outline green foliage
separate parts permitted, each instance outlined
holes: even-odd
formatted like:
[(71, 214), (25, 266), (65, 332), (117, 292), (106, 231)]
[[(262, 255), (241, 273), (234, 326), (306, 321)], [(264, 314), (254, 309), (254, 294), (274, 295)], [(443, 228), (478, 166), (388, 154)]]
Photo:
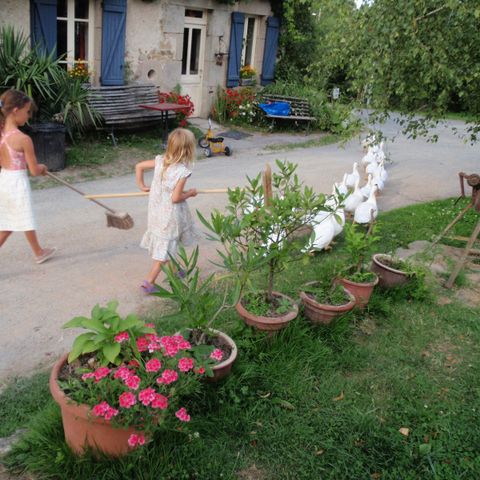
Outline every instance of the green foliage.
[(318, 303), (326, 305), (331, 305), (335, 306), (344, 305), (350, 302), (351, 300), (350, 296), (346, 292), (343, 286), (339, 284), (330, 284), (330, 282), (315, 282), (315, 283), (301, 288), (304, 292), (313, 295)]
[(373, 226), (367, 230), (354, 223), (344, 225), (345, 239), (345, 249), (348, 255), (347, 266), (347, 271), (353, 271), (355, 273), (361, 273), (363, 267), (363, 263), (368, 253), (372, 253), (372, 249), (375, 244), (377, 244), (380, 238), (376, 233), (378, 229), (377, 225)]
[(223, 267), (234, 274), (243, 289), (249, 280), (250, 274), (268, 264), (267, 290), (269, 302), (273, 302), (274, 275), (283, 270), (288, 262), (299, 258), (301, 245), (305, 239), (295, 239), (295, 234), (306, 224), (311, 224), (319, 210), (331, 210), (325, 204), (325, 195), (313, 193), (313, 189), (301, 184), (295, 171), (297, 167), (294, 163), (276, 161), (279, 172), (273, 173), (272, 185), (274, 191), (268, 205), (264, 201), (264, 190), (259, 173), (255, 178), (247, 178), (248, 184), (244, 189), (237, 188), (228, 192), (229, 198), (225, 213), (215, 209), (211, 214), (209, 222), (198, 212), (199, 218), (209, 231), (213, 233), (210, 238), (221, 243), (225, 251), (218, 251), (223, 261)]
[(159, 297), (169, 299), (177, 303), (179, 307), (179, 312), (172, 315), (164, 316), (163, 320), (187, 317), (189, 327), (204, 331), (214, 326), (214, 322), (223, 310), (232, 307), (239, 301), (240, 293), (240, 284), (237, 280), (233, 285), (229, 282), (224, 283), (224, 291), (220, 292), (214, 283), (214, 274), (202, 279), (200, 277), (200, 271), (197, 265), (199, 250), (197, 246), (189, 257), (184, 248), (180, 247), (177, 257), (170, 256), (170, 262), (162, 268), (170, 288), (169, 290), (157, 285), (158, 291), (153, 294)]
[(82, 79), (71, 76), (59, 65), (53, 51), (47, 55), (40, 53), (34, 49), (30, 49), (30, 40), (22, 33), (17, 33), (12, 26), (5, 26), (0, 29), (0, 90), (12, 88), (26, 92), (35, 102), (38, 107), (37, 118), (42, 121), (56, 121), (65, 123), (67, 132), (72, 140), (77, 132), (81, 134), (91, 125), (95, 125), (99, 118), (97, 113), (88, 105), (88, 92), (82, 85)]
[(65, 124), (68, 135), (73, 140), (76, 134), (83, 135), (88, 128), (96, 125), (100, 120), (100, 115), (89, 105), (88, 100), (89, 93), (87, 88), (85, 88), (81, 79), (73, 77), (63, 70), (60, 70), (54, 85), (56, 93), (55, 99), (43, 109), (44, 116), (48, 118), (54, 118), (55, 120)]
[(61, 70), (53, 52), (48, 55), (38, 54), (35, 50), (31, 50), (29, 37), (20, 32), (16, 32), (13, 27), (8, 25), (0, 28), (0, 89), (3, 90), (12, 88), (23, 91), (33, 98), (40, 110), (47, 104), (56, 98), (55, 84), (61, 74)]
[(112, 301), (105, 307), (101, 307), (97, 305), (92, 309), (91, 318), (83, 317), (76, 317), (63, 325), (63, 328), (83, 328), (89, 331), (76, 337), (68, 357), (68, 362), (71, 363), (81, 355), (88, 353), (92, 353), (96, 355), (101, 365), (106, 365), (110, 363), (117, 365), (121, 364), (121, 344), (115, 341), (115, 337), (122, 332), (128, 332), (131, 338), (135, 338), (148, 333), (153, 333), (152, 329), (148, 327), (134, 315), (129, 315), (123, 319), (117, 312), (118, 302)]

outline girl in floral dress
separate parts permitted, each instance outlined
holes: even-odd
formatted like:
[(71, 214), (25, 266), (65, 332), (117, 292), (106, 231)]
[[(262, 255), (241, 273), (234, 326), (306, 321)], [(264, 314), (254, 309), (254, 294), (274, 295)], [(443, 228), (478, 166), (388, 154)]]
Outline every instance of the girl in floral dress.
[(30, 185), (27, 172), (34, 176), (46, 174), (47, 169), (46, 165), (37, 163), (32, 140), (18, 129), (28, 121), (33, 101), (24, 93), (16, 90), (8, 90), (0, 96), (0, 209), (0, 248), (12, 233), (23, 230), (33, 252), (36, 263), (43, 263), (54, 255), (56, 248), (42, 248), (38, 242), (32, 206)]
[[(140, 246), (148, 250), (153, 259), (153, 264), (147, 278), (140, 287), (146, 293), (151, 293), (155, 291), (155, 282), (163, 266), (169, 259), (169, 255), (176, 255), (179, 244), (188, 246), (194, 242), (198, 235), (189, 209), (186, 200), (197, 195), (196, 189), (185, 190), (186, 181), (191, 174), (190, 168), (193, 162), (196, 151), (195, 137), (191, 131), (181, 128), (177, 128), (169, 136), (166, 151), (163, 157), (158, 155), (154, 160), (148, 160), (140, 162), (136, 165), (136, 178), (137, 184), (142, 191), (149, 191), (148, 220), (148, 228), (141, 241)], [(154, 176), (151, 186), (147, 187), (144, 182), (144, 171), (154, 168)]]

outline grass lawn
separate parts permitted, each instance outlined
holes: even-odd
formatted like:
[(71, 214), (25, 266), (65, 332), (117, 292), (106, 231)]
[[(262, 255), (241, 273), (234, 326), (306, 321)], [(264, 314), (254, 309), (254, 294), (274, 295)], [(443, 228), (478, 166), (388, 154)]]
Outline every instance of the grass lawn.
[[(347, 315), (329, 327), (312, 327), (301, 316), (273, 338), (253, 331), (238, 321), (235, 312), (226, 312), (220, 324), (237, 342), (239, 356), (232, 373), (223, 383), (206, 386), (202, 393), (185, 403), (192, 416), (188, 432), (162, 432), (147, 446), (120, 460), (75, 458), (65, 445), (59, 411), (48, 395), (44, 375), (13, 383), (0, 396), (1, 434), (5, 436), (27, 423), (28, 432), (3, 461), (14, 472), (29, 471), (37, 478), (74, 479), (141, 479), (184, 480), (250, 479), (254, 480), (381, 479), (480, 479), (480, 344), (479, 308), (466, 306), (454, 300), (454, 291), (444, 291), (432, 278), (428, 278), (428, 294), (415, 300), (402, 293), (375, 292), (367, 309)], [(461, 208), (450, 199), (396, 210), (381, 215), (380, 250), (388, 251), (418, 239), (428, 240), (453, 218), (453, 213)], [(302, 283), (330, 274), (343, 248), (341, 239), (331, 252), (320, 254), (289, 266), (281, 275), (277, 289), (295, 297)], [(468, 236), (475, 218), (473, 214), (457, 226), (455, 234)], [(159, 323), (159, 331), (173, 332), (179, 325)], [(449, 298), (453, 303), (440, 306), (437, 301), (440, 296)]]

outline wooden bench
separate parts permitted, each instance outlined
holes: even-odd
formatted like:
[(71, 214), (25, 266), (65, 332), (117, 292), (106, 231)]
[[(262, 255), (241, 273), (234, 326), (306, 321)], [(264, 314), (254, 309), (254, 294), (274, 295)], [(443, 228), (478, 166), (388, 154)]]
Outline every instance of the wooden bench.
[(148, 126), (160, 125), (162, 118), (162, 113), (155, 111), (142, 109), (138, 105), (158, 103), (159, 99), (158, 94), (158, 87), (152, 84), (140, 84), (136, 85), (117, 86), (99, 87), (90, 87), (88, 104), (95, 109), (102, 117), (102, 123), (97, 128), (109, 130), (112, 137), (112, 141), (116, 146), (116, 140), (114, 134), (114, 130), (121, 130), (136, 129)]
[(289, 103), (291, 110), (288, 116), (273, 115), (265, 114), (266, 118), (272, 119), (272, 124), (271, 128), (273, 128), (276, 120), (280, 119), (288, 121), (301, 122), (306, 122), (307, 128), (310, 126), (310, 123), (318, 120), (312, 115), (310, 106), (308, 100), (298, 97), (292, 97), (270, 94), (259, 95), (262, 103), (274, 102), (278, 102), (280, 101)]

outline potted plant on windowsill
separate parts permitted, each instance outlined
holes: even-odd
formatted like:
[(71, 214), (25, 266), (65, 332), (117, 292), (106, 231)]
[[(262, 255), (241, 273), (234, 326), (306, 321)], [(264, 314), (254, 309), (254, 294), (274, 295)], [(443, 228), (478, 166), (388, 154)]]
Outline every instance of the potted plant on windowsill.
[(379, 282), (378, 276), (373, 272), (365, 268), (364, 261), (367, 254), (378, 241), (380, 239), (375, 234), (375, 227), (371, 223), (367, 231), (360, 231), (357, 224), (345, 225), (345, 234), (346, 250), (348, 254), (347, 265), (339, 279), (339, 281), (348, 291), (354, 295), (358, 307), (363, 308), (367, 305), (374, 288)]
[(76, 337), (70, 352), (59, 359), (52, 370), (50, 378), (50, 390), (54, 399), (60, 406), (66, 442), (75, 454), (83, 454), (88, 447), (113, 456), (124, 455), (134, 448), (147, 442), (157, 430), (180, 427), (181, 422), (188, 422), (191, 418), (179, 401), (200, 388), (200, 378), (212, 362), (180, 335), (159, 336), (151, 324), (146, 324), (133, 315), (123, 318), (116, 312), (117, 302), (110, 302), (107, 307), (93, 307), (91, 318), (76, 317), (65, 324), (63, 328), (83, 328), (88, 331)]
[(203, 351), (205, 356), (209, 356), (214, 363), (206, 368), (206, 378), (216, 382), (229, 374), (238, 354), (237, 346), (230, 336), (225, 333), (213, 328), (220, 314), (225, 310), (234, 306), (238, 301), (240, 291), (238, 283), (231, 291), (229, 283), (224, 286), (224, 291), (220, 292), (221, 286), (215, 283), (213, 274), (204, 279), (200, 279), (200, 271), (197, 265), (199, 250), (197, 246), (189, 256), (183, 247), (180, 247), (177, 258), (170, 256), (170, 262), (163, 269), (169, 285), (169, 290), (156, 284), (156, 291), (152, 294), (159, 297), (172, 300), (178, 304), (180, 310), (173, 314), (163, 316), (160, 321), (171, 320), (177, 320), (187, 321), (188, 328), (180, 330), (190, 343), (196, 347), (198, 352)]
[[(297, 236), (298, 232), (304, 229), (305, 224), (314, 225), (314, 218), (320, 210), (329, 210), (323, 194), (315, 194), (311, 188), (303, 186), (295, 172), (297, 166), (288, 162), (277, 161), (278, 173), (273, 174), (273, 194), (267, 180), (262, 186), (261, 175), (249, 179), (246, 187), (229, 190), (229, 198), (225, 213), (215, 209), (208, 221), (197, 211), (201, 221), (211, 233), (208, 238), (221, 243), (223, 248), (218, 252), (223, 262), (223, 266), (234, 275), (240, 285), (241, 297), (236, 306), (237, 311), (245, 322), (261, 330), (273, 331), (283, 328), (298, 315), (298, 306), (294, 300), (275, 290), (275, 279), (285, 267), (288, 262), (299, 259), (302, 255), (302, 249), (307, 239)], [(265, 285), (259, 291), (253, 288), (251, 274), (261, 269), (266, 269)]]
[(243, 86), (254, 86), (256, 83), (256, 72), (254, 68), (250, 65), (244, 65), (240, 70), (240, 85)]

